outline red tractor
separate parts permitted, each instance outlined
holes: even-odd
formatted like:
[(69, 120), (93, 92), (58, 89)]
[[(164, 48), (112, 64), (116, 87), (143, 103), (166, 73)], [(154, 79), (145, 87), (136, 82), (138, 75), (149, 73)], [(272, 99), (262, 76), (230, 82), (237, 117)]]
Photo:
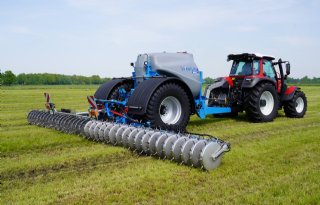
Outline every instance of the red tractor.
[[(214, 106), (231, 107), (231, 113), (216, 115), (214, 116), (234, 116), (241, 112), (245, 111), (248, 118), (254, 122), (266, 122), (271, 121), (277, 116), (278, 110), (284, 108), (285, 116), (293, 118), (301, 118), (305, 115), (307, 108), (307, 100), (305, 94), (296, 86), (287, 86), (285, 81), (290, 73), (290, 62), (279, 60), (274, 62), (275, 57), (257, 54), (242, 53), (244, 54), (232, 54), (228, 55), (228, 61), (233, 60), (230, 76), (216, 79), (215, 83), (207, 86), (205, 93), (208, 100), (208, 106)], [(282, 66), (284, 63), (286, 67), (285, 75)]]

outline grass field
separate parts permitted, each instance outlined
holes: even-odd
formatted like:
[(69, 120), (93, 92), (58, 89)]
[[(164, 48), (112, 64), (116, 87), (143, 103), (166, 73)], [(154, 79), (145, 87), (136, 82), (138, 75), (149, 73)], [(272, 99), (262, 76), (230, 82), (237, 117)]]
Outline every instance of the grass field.
[(85, 96), (95, 92), (96, 86), (28, 86), (0, 87), (0, 204), (141, 204), (320, 204), (320, 87), (314, 86), (302, 86), (308, 98), (308, 108), (307, 115), (302, 119), (290, 119), (285, 117), (283, 111), (279, 111), (279, 116), (274, 122), (258, 124), (247, 122), (243, 114), (235, 119), (225, 119), (209, 117), (205, 120), (201, 120), (193, 116), (187, 131), (211, 134), (230, 142), (232, 146), (232, 150), (224, 156), (220, 167), (212, 172), (205, 172), (165, 160), (158, 160), (152, 157), (138, 156), (127, 149), (92, 142), (75, 135), (69, 135), (53, 130), (28, 125), (26, 119), (27, 112), (33, 109), (44, 109), (43, 91), (50, 92), (57, 107), (71, 108), (78, 111), (86, 110), (87, 106)]

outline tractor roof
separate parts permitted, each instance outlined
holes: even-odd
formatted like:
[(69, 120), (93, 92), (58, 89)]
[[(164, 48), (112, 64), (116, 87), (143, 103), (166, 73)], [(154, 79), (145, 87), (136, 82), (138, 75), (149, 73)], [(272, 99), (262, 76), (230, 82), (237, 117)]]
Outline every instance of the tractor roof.
[(228, 55), (228, 59), (227, 59), (228, 61), (231, 60), (253, 59), (260, 59), (273, 60), (276, 58), (274, 57), (269, 55), (265, 55), (257, 53), (243, 53), (241, 54), (230, 54)]

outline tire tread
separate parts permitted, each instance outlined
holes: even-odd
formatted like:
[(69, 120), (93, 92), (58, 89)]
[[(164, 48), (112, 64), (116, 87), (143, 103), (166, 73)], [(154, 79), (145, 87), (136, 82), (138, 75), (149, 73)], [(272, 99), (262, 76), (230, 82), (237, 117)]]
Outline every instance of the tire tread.
[(260, 112), (259, 101), (261, 93), (267, 88), (269, 87), (274, 89), (273, 92), (276, 93), (276, 91), (273, 85), (269, 83), (260, 83), (250, 90), (247, 91), (244, 95), (244, 109), (249, 120), (253, 122), (267, 122), (271, 121), (277, 116), (277, 112), (278, 108), (277, 107), (279, 103), (278, 102), (278, 97), (277, 95), (273, 96), (275, 101), (274, 103), (275, 107), (271, 114), (269, 116), (265, 116)]

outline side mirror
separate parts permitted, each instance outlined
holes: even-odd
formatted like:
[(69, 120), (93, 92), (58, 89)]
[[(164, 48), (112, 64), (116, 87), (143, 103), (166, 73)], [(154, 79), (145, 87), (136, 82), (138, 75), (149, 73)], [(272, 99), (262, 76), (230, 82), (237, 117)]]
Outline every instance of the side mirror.
[(290, 63), (287, 63), (286, 66), (286, 75), (290, 75)]
[(134, 67), (134, 63), (132, 62), (131, 61), (130, 66)]

